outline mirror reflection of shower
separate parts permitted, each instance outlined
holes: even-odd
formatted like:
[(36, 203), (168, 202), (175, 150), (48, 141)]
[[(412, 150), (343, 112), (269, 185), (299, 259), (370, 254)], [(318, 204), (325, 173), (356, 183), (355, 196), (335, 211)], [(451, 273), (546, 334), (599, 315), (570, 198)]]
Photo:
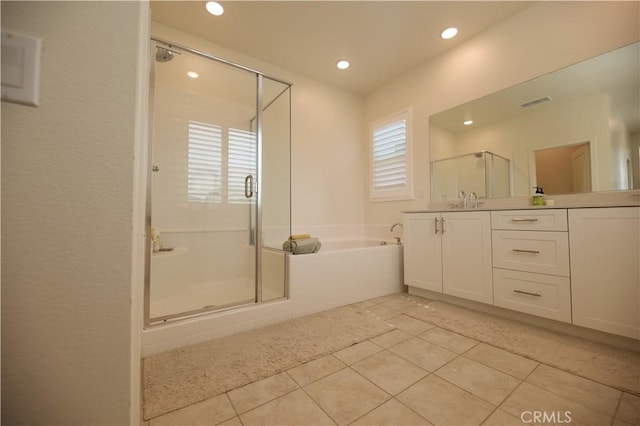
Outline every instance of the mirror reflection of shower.
[(467, 193), (474, 192), (478, 198), (501, 198), (510, 196), (511, 186), (511, 171), (510, 160), (487, 150), (484, 150), (432, 161), (430, 165), (431, 175), (431, 193), (434, 200), (450, 200), (455, 199), (460, 191)]
[[(290, 233), (290, 85), (254, 71), (190, 49), (156, 40), (151, 79), (151, 129), (147, 218), (149, 242), (147, 275), (145, 281), (145, 323), (149, 325), (211, 312), (231, 309), (286, 297), (285, 255), (280, 246)], [(189, 78), (189, 71), (198, 72), (199, 78)]]

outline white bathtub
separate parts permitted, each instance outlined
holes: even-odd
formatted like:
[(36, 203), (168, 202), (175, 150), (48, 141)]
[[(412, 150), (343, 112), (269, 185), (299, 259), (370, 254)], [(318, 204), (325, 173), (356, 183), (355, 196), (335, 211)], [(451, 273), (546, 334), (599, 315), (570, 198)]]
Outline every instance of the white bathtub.
[(330, 240), (322, 243), (322, 247), (319, 253), (289, 256), (290, 299), (304, 301), (311, 311), (319, 311), (401, 291), (403, 287), (403, 250), (401, 245), (389, 242), (385, 245), (380, 245), (380, 240)]
[(339, 251), (368, 248), (377, 247), (388, 245), (397, 245), (396, 241), (380, 240), (366, 240), (362, 239), (360, 240), (331, 240), (322, 242), (322, 246), (319, 253), (323, 253), (327, 251)]
[(322, 248), (318, 253), (287, 256), (287, 271), (289, 287), (289, 299), (265, 303), (202, 316), (143, 331), (143, 356), (164, 351), (263, 326), (376, 297), (403, 291), (403, 248), (394, 241), (386, 241), (387, 245), (380, 245), (381, 240), (352, 239), (348, 240), (322, 240)]

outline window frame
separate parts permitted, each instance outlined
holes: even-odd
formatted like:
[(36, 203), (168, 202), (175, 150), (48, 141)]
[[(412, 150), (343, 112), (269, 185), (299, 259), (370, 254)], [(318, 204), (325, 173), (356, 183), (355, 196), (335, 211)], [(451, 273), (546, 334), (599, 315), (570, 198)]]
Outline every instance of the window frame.
[[(413, 184), (413, 148), (412, 125), (412, 109), (408, 107), (402, 110), (384, 118), (371, 122), (369, 126), (368, 144), (369, 156), (368, 167), (369, 165), (369, 202), (375, 202), (411, 200), (414, 199)], [(374, 132), (379, 129), (403, 120), (405, 121), (405, 160), (406, 182), (404, 187), (384, 190), (374, 188)]]

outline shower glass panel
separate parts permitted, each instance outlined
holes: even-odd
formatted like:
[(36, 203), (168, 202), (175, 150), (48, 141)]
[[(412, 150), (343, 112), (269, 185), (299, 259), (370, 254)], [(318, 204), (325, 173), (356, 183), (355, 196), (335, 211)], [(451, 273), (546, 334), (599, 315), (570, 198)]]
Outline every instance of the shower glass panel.
[(262, 213), (262, 233), (261, 296), (263, 301), (281, 298), (286, 295), (286, 256), (282, 249), (283, 242), (291, 235), (291, 222), (290, 165), (290, 86), (264, 77), (263, 82), (262, 143), (262, 178), (261, 185), (262, 195), (261, 199)]
[[(258, 203), (259, 151), (259, 83), (264, 78), (248, 70), (210, 59), (189, 51), (166, 46), (174, 52), (157, 49), (152, 74), (152, 132), (150, 146), (150, 176), (148, 218), (151, 246), (147, 272), (147, 323), (258, 302), (261, 291), (257, 288), (259, 257), (256, 248), (259, 207)], [(274, 176), (268, 179), (270, 167), (265, 168), (265, 183), (270, 180), (279, 181), (284, 168), (288, 177), (279, 184), (287, 189), (281, 194), (265, 187), (264, 200), (273, 192), (274, 199), (267, 202), (277, 208), (286, 207), (286, 216), (280, 211), (273, 211), (274, 219), (266, 215), (273, 227), (289, 225), (288, 176), (288, 122), (279, 124), (275, 117), (266, 128), (283, 126), (273, 138), (280, 141), (280, 133), (287, 133), (286, 141), (274, 142), (274, 152), (264, 150), (265, 159), (286, 152), (286, 167), (274, 163)], [(282, 238), (285, 231), (274, 233), (274, 239)], [(264, 136), (271, 140), (271, 131), (265, 131)], [(284, 290), (284, 274), (279, 285)], [(277, 293), (280, 298), (285, 295), (283, 290)], [(271, 114), (267, 110), (264, 115), (266, 120)], [(281, 84), (283, 91), (289, 87)]]

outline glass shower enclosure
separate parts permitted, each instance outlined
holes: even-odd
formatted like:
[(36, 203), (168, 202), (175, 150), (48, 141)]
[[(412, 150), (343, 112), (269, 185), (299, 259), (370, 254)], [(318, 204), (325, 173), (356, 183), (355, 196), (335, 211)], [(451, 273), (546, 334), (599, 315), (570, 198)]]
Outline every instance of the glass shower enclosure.
[(150, 134), (146, 224), (147, 234), (145, 289), (145, 325), (152, 325), (176, 319), (287, 297), (286, 255), (280, 248), (291, 233), (290, 166), (290, 84), (208, 54), (162, 40), (152, 39), (153, 57), (150, 84)]

